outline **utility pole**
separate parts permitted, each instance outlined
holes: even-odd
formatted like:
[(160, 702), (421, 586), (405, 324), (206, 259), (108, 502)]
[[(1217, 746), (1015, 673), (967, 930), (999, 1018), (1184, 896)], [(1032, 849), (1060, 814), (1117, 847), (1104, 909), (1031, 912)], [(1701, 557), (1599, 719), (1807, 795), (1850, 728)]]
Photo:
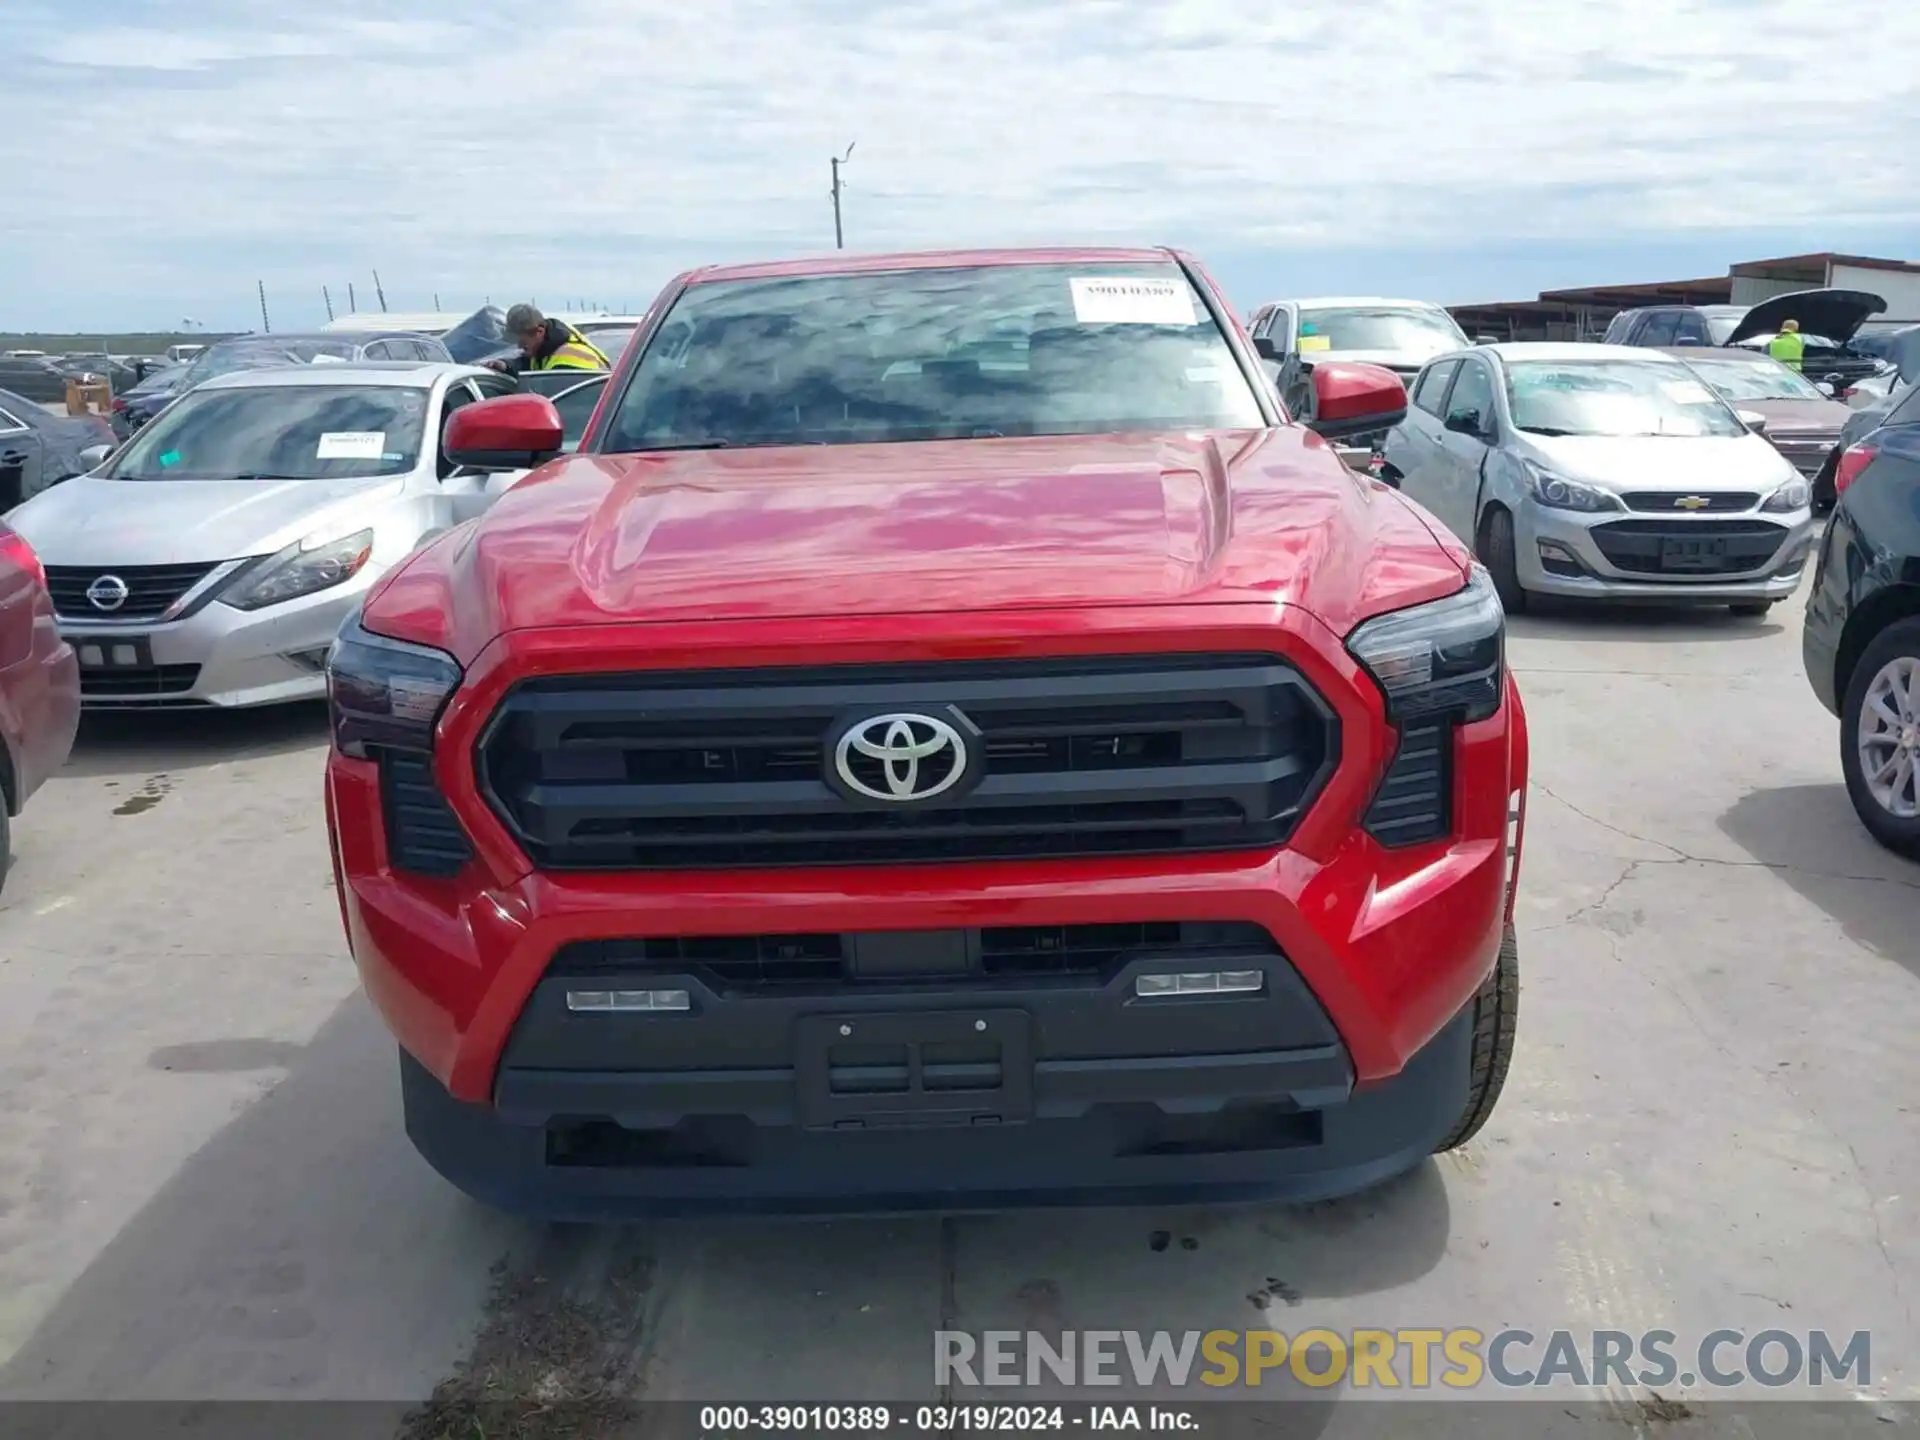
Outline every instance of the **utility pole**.
[(387, 306), (382, 287), (376, 270), (372, 271), (379, 304), (382, 313), (387, 313)]
[(353, 314), (357, 314), (357, 302), (353, 283), (349, 281), (349, 311)]
[(440, 303), (440, 299), (436, 291), (433, 296), (434, 308), (436, 313), (440, 312), (441, 307)]
[(832, 158), (831, 163), (832, 186), (830, 193), (833, 207), (836, 243), (836, 249), (844, 249), (844, 236), (842, 219), (841, 196), (844, 186), (841, 176), (841, 169), (849, 160), (855, 146), (851, 141), (844, 155)]
[(263, 333), (271, 334), (271, 329), (264, 289), (264, 281), (260, 279), (257, 283), (263, 324)]
[(323, 284), (323, 299), (329, 320), (332, 321), (335, 317), (330, 298), (328, 287)]

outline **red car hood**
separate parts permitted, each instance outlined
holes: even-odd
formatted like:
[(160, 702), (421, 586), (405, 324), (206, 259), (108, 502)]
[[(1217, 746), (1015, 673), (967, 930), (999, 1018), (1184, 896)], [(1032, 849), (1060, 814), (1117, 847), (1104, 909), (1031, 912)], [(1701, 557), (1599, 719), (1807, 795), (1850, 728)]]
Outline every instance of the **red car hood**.
[(452, 616), (441, 642), (467, 659), (503, 631), (589, 624), (1278, 600), (1302, 607), (1342, 634), (1367, 615), (1457, 590), (1464, 575), (1465, 553), (1395, 492), (1352, 472), (1316, 436), (1288, 429), (1116, 437), (1078, 437), (571, 457), (553, 463), (512, 488), (477, 526), (399, 572), (367, 606), (370, 624), (389, 614)]

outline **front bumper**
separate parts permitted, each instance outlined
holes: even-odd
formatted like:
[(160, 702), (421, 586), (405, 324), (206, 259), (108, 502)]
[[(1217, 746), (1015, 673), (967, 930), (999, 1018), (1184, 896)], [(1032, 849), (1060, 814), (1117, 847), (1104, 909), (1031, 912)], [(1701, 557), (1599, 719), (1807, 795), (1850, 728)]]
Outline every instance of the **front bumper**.
[[(552, 1220), (586, 1222), (644, 1215), (755, 1213), (814, 1214), (978, 1210), (1050, 1205), (1191, 1203), (1263, 1200), (1311, 1201), (1355, 1192), (1404, 1172), (1429, 1154), (1467, 1106), (1472, 1043), (1471, 1011), (1463, 1010), (1392, 1080), (1350, 1093), (1331, 1053), (1231, 1058), (1238, 1066), (1182, 1068), (1180, 1114), (1170, 1115), (1165, 1077), (1110, 1067), (1035, 1067), (1035, 1117), (1023, 1123), (874, 1131), (804, 1128), (790, 1122), (791, 1075), (768, 1075), (762, 1082), (766, 1118), (694, 1117), (669, 1130), (643, 1124), (663, 1096), (627, 1075), (533, 1078), (503, 1087), (499, 1108), (458, 1102), (418, 1061), (401, 1052), (402, 1099), (408, 1135), (424, 1158), (456, 1187), (498, 1208)], [(604, 1137), (592, 1127), (553, 1128), (559, 1106), (569, 1115), (622, 1115), (618, 1134)], [(698, 1088), (710, 1075), (689, 1075), (675, 1109), (713, 1104)], [(650, 1164), (634, 1163), (635, 1136), (650, 1147)]]
[[(1818, 533), (1810, 509), (1776, 516), (1751, 512), (1738, 516), (1660, 517), (1616, 512), (1588, 515), (1552, 509), (1530, 502), (1522, 505), (1515, 519), (1518, 580), (1527, 591), (1546, 595), (1676, 605), (1786, 600), (1795, 592), (1811, 558)], [(1649, 573), (1628, 569), (1610, 559), (1595, 532), (1611, 525), (1659, 525), (1676, 536), (1705, 535), (1721, 522), (1734, 521), (1768, 527), (1777, 534), (1765, 534), (1753, 548), (1765, 554), (1752, 565), (1715, 574)]]
[[(1237, 654), (1279, 647), (1341, 715), (1341, 761), (1283, 849), (1218, 853), (720, 871), (536, 872), (476, 790), (472, 751), (507, 687), (530, 670), (510, 636), (478, 660), (439, 725), (434, 772), (475, 853), (450, 880), (398, 872), (389, 851), (377, 765), (331, 754), (327, 774), (328, 819), (343, 920), (366, 989), (405, 1052), (408, 1123), (426, 1157), (474, 1193), (558, 1215), (713, 1198), (830, 1208), (852, 1197), (888, 1206), (910, 1194), (1041, 1197), (1191, 1184), (1329, 1194), (1391, 1173), (1424, 1153), (1461, 1111), (1465, 1071), (1447, 1034), (1491, 968), (1511, 910), (1527, 764), (1525, 717), (1511, 680), (1502, 710), (1454, 735), (1454, 833), (1444, 840), (1387, 850), (1357, 828), (1392, 754), (1376, 691), (1318, 621), (1265, 607), (1192, 607), (1171, 637), (1169, 617), (1113, 612), (1084, 622), (1138, 630), (1135, 646)], [(1168, 1021), (1144, 1042), (1124, 971), (1095, 985), (1003, 989), (980, 981), (849, 985), (782, 1000), (727, 998), (692, 974), (645, 981), (690, 992), (689, 1014), (565, 1016), (556, 977), (566, 947), (651, 937), (865, 935), (991, 927), (1117, 926), (1166, 922), (1244, 923), (1270, 936), (1266, 994), (1287, 1001), (1242, 1034), (1228, 1020), (1255, 1012), (1221, 1007), (1201, 1031)], [(1011, 1062), (1032, 1096), (1016, 1123), (843, 1133), (808, 1127), (801, 1030), (817, 1019), (907, 1014), (944, 1023), (1018, 1012), (1031, 1037)], [(772, 664), (799, 651), (822, 664), (945, 653), (1039, 653), (1062, 644), (1046, 616), (977, 617), (980, 632), (955, 645), (949, 617), (919, 617), (875, 639), (827, 643), (782, 627), (680, 626), (668, 644), (636, 627), (581, 635), (594, 669)], [(552, 1146), (600, 1121), (621, 1128), (623, 1163), (556, 1163)], [(1242, 1115), (1287, 1142), (1248, 1148), (1218, 1142)], [(569, 646), (542, 637), (547, 664), (565, 664)]]
[(104, 623), (81, 616), (60, 616), (60, 632), (79, 654), (83, 705), (90, 710), (240, 708), (315, 699), (325, 695), (324, 660), (337, 631), (376, 578), (364, 573), (345, 586), (250, 613), (213, 601), (201, 604), (179, 619), (165, 622)]

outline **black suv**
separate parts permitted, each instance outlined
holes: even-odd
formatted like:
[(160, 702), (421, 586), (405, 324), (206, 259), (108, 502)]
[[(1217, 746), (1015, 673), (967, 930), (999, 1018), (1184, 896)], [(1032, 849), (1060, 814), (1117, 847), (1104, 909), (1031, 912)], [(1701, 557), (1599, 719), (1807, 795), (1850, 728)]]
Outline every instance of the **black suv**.
[(1672, 305), (1626, 310), (1613, 317), (1603, 343), (1652, 348), (1695, 345), (1739, 348), (1763, 353), (1785, 319), (1796, 319), (1805, 343), (1802, 372), (1809, 381), (1832, 384), (1836, 394), (1887, 368), (1886, 362), (1851, 343), (1866, 321), (1888, 308), (1883, 297), (1865, 292), (1826, 288), (1773, 296), (1753, 307)]
[(1866, 828), (1888, 848), (1920, 859), (1920, 386), (1909, 390), (1880, 428), (1842, 453), (1834, 478), (1839, 498), (1820, 551), (1803, 634), (1803, 657), (1809, 680), (1822, 703), (1841, 719), (1841, 760), (1849, 795)]

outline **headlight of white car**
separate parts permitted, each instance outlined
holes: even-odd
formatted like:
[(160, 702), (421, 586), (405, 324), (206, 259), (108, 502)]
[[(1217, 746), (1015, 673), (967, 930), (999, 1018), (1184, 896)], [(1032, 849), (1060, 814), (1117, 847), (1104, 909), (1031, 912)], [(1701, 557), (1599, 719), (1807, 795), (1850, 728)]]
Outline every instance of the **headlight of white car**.
[(1782, 485), (1770, 495), (1761, 507), (1762, 511), (1777, 513), (1789, 513), (1808, 508), (1811, 502), (1811, 487), (1805, 479), (1797, 478)]
[(246, 612), (310, 595), (348, 581), (364, 567), (371, 555), (375, 533), (368, 528), (340, 539), (314, 544), (306, 540), (290, 546), (253, 569), (243, 573), (230, 593), (220, 597), (224, 603)]
[(1539, 503), (1549, 508), (1589, 513), (1607, 512), (1624, 509), (1622, 502), (1613, 493), (1595, 485), (1563, 476), (1529, 462), (1525, 466), (1529, 491)]

